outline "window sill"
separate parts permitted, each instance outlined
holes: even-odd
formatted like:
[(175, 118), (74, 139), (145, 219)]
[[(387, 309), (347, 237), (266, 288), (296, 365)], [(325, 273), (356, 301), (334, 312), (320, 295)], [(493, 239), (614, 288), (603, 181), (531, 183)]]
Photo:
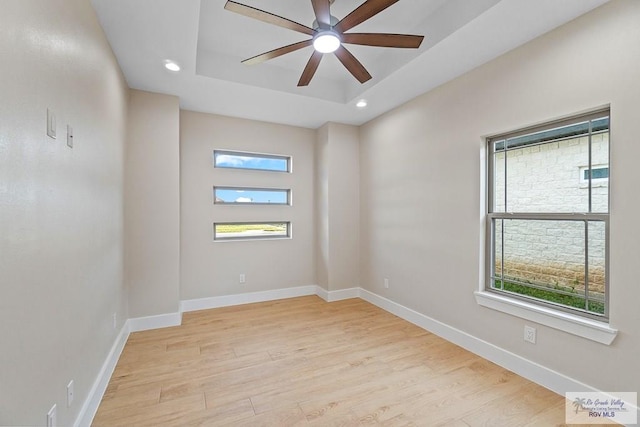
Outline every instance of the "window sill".
[(551, 309), (522, 301), (517, 300), (485, 291), (476, 291), (475, 294), (477, 303), (482, 306), (518, 317), (575, 335), (607, 345), (610, 345), (617, 336), (618, 330), (611, 328), (608, 324)]
[(232, 242), (248, 242), (265, 241), (288, 240), (292, 240), (292, 236), (285, 236), (281, 237), (257, 237), (253, 238), (251, 237), (237, 238), (233, 238), (213, 239), (213, 243)]

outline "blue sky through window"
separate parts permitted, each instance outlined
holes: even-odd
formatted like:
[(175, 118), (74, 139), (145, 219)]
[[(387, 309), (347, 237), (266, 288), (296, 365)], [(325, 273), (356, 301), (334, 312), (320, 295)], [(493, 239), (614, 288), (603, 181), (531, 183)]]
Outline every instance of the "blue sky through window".
[(277, 204), (288, 204), (288, 190), (254, 189), (226, 188), (216, 188), (215, 191), (216, 203), (244, 203)]
[(239, 153), (223, 151), (214, 151), (214, 162), (216, 167), (229, 168), (251, 169), (272, 171), (289, 172), (289, 158), (282, 156), (261, 155), (249, 153)]

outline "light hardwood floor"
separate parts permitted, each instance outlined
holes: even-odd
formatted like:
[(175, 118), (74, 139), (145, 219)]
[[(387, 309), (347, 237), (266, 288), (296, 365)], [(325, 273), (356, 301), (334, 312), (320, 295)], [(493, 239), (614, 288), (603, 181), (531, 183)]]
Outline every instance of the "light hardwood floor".
[(131, 334), (118, 363), (94, 420), (94, 426), (354, 426), (376, 424), (395, 426), (552, 426), (564, 423), (564, 398), (382, 310), (360, 299), (328, 303), (314, 296), (186, 313), (181, 326)]

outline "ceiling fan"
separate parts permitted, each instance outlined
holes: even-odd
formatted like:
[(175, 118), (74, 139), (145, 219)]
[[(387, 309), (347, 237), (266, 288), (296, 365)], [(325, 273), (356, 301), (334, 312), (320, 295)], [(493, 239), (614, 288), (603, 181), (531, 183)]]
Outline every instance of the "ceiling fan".
[(311, 36), (311, 39), (281, 47), (255, 56), (242, 61), (242, 63), (251, 65), (260, 63), (309, 46), (314, 46), (314, 52), (305, 67), (297, 86), (307, 86), (313, 77), (324, 53), (334, 53), (339, 60), (345, 67), (361, 84), (372, 78), (368, 71), (342, 44), (347, 44), (399, 48), (418, 48), (425, 36), (402, 34), (370, 33), (345, 33), (349, 30), (376, 15), (400, 0), (367, 0), (340, 21), (330, 14), (330, 5), (336, 0), (311, 0), (316, 19), (311, 28), (283, 17), (249, 6), (228, 0), (225, 5), (225, 9), (248, 17), (295, 31)]

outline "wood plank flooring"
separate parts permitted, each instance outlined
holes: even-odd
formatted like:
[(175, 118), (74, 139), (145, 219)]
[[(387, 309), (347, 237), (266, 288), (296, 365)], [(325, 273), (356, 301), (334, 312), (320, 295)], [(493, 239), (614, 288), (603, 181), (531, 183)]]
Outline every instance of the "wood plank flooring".
[(564, 398), (493, 364), (360, 299), (328, 303), (315, 296), (186, 313), (181, 326), (131, 334), (118, 363), (94, 420), (93, 426), (356, 426), (378, 424), (392, 426), (555, 426), (564, 423)]

